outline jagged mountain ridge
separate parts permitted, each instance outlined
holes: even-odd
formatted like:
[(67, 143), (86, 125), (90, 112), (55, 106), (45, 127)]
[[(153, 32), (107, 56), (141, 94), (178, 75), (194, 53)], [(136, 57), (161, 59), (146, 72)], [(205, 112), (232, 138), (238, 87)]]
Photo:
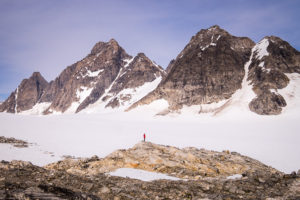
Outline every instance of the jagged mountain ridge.
[[(165, 72), (162, 68), (141, 53), (135, 57), (129, 56), (121, 46), (113, 39), (106, 43), (101, 41), (95, 45), (89, 55), (80, 61), (68, 67), (53, 81), (44, 85), (39, 99), (28, 100), (28, 106), (21, 106), (17, 109), (15, 104), (17, 89), (0, 107), (0, 111), (13, 112), (18, 112), (26, 110), (34, 105), (33, 109), (42, 109), (44, 114), (55, 113), (75, 113), (84, 110), (89, 113), (98, 110), (122, 108), (121, 110), (130, 110), (139, 106), (147, 105), (158, 100), (163, 100), (169, 106), (157, 114), (165, 114), (179, 111), (185, 107), (196, 106), (199, 114), (208, 112), (219, 113), (223, 110), (236, 104), (242, 105), (247, 111), (251, 111), (261, 115), (279, 115), (286, 106), (290, 104), (290, 99), (300, 96), (296, 90), (297, 81), (300, 77), (300, 53), (280, 38), (273, 36), (266, 37), (256, 44), (250, 39), (246, 37), (236, 37), (216, 25), (207, 29), (203, 29), (198, 32), (175, 59), (171, 61)], [(36, 86), (31, 88), (35, 90)]]
[[(233, 36), (218, 26), (213, 26), (208, 29), (204, 29), (197, 33), (177, 57), (176, 59), (171, 61), (167, 69), (167, 77), (159, 84), (157, 88), (142, 99), (134, 104), (128, 109), (130, 110), (139, 106), (150, 104), (158, 100), (163, 100), (167, 102), (168, 108), (157, 114), (166, 114), (170, 112), (179, 111), (185, 106), (198, 106), (198, 113), (209, 112), (218, 113), (234, 104), (243, 104), (248, 110), (261, 115), (269, 115), (280, 114), (283, 107), (287, 105), (284, 97), (279, 94), (277, 90), (285, 88), (289, 84), (289, 79), (293, 79), (295, 85), (295, 80), (299, 79), (300, 57), (300, 53), (286, 42), (277, 37), (271, 36), (265, 38), (256, 44), (248, 38)], [(286, 98), (297, 96), (294, 86), (293, 91), (284, 91)], [(297, 73), (295, 76), (288, 78), (289, 74)]]
[[(152, 88), (147, 88), (153, 90), (165, 74), (164, 70), (159, 66), (153, 62), (142, 53), (140, 53), (135, 57), (129, 56), (121, 46), (113, 38), (108, 42), (100, 42), (95, 45), (88, 56), (74, 64), (68, 67), (54, 80), (46, 84), (38, 99), (33, 103), (28, 104), (25, 108), (17, 110), (7, 109), (7, 107), (13, 107), (13, 99), (17, 99), (16, 92), (12, 93), (10, 97), (3, 106), (0, 106), (0, 111), (5, 111), (13, 113), (24, 111), (31, 109), (41, 111), (45, 114), (58, 113), (73, 113), (78, 112), (99, 101), (107, 107), (118, 107), (123, 105), (132, 100), (138, 100), (134, 93), (136, 89), (146, 84), (152, 83)], [(132, 93), (123, 92), (130, 89)]]

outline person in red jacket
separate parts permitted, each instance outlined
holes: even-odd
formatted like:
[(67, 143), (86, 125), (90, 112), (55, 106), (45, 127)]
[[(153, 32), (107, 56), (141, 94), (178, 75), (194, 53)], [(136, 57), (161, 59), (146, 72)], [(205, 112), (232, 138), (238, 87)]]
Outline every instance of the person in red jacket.
[(145, 142), (146, 136), (145, 132), (143, 135), (144, 142)]

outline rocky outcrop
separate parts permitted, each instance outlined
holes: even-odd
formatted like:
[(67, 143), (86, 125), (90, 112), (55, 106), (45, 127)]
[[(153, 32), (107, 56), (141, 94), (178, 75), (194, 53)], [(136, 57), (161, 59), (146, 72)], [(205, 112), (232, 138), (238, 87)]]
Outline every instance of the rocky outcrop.
[(286, 87), (289, 83), (289, 79), (285, 74), (294, 73), (300, 73), (300, 53), (292, 47), (285, 41), (280, 38), (273, 36), (263, 38), (253, 49), (252, 52), (252, 58), (251, 63), (249, 67), (249, 72), (248, 79), (253, 87), (254, 92), (256, 93), (257, 97), (250, 102), (249, 106), (252, 111), (262, 115), (280, 114), (282, 110), (287, 104), (284, 98), (277, 91)]
[(139, 102), (132, 106), (132, 109), (138, 105), (148, 104), (157, 99), (164, 99), (168, 101), (170, 110), (177, 110), (181, 108), (185, 105), (189, 106), (193, 105), (206, 104), (217, 102), (230, 98), (235, 91), (241, 88), (242, 80), (245, 74), (244, 65), (250, 57), (251, 49), (255, 43), (248, 38), (242, 37), (237, 37), (233, 36), (218, 26), (214, 26), (208, 29), (202, 30), (195, 35), (175, 60), (171, 62), (167, 69), (168, 75), (159, 85), (155, 91), (145, 97)]
[(271, 173), (281, 173), (275, 169), (265, 165), (258, 161), (242, 155), (236, 152), (231, 152), (227, 151), (219, 152), (200, 149), (190, 147), (182, 149), (174, 147), (155, 144), (148, 142), (140, 142), (132, 148), (125, 150), (119, 150), (114, 152), (102, 159), (95, 157), (88, 159), (79, 160), (69, 159), (56, 163), (44, 167), (51, 170), (63, 170), (76, 175), (92, 176), (101, 173), (105, 173), (113, 171), (119, 168), (133, 168), (162, 173), (181, 178), (192, 180), (197, 180), (206, 177), (226, 177), (237, 174), (252, 173), (256, 171), (267, 171)]
[(30, 109), (38, 102), (48, 86), (48, 82), (43, 78), (39, 72), (34, 72), (30, 78), (26, 79), (24, 79), (14, 92), (13, 91), (7, 100), (3, 102), (0, 106), (0, 112), (18, 113), (19, 112)]
[[(227, 152), (215, 152), (202, 149), (191, 148), (179, 149), (174, 147), (158, 145), (150, 143), (140, 143), (130, 149), (117, 151), (108, 156), (105, 163), (100, 164), (102, 159), (95, 157), (83, 160), (67, 160), (52, 164), (43, 168), (32, 165), (31, 163), (19, 161), (6, 162), (4, 161), (0, 162), (0, 199), (116, 199), (221, 199), (300, 199), (300, 173), (284, 174), (276, 170), (250, 158), (243, 156), (237, 153)], [(229, 172), (225, 171), (218, 173), (203, 174), (197, 178), (191, 174), (187, 175), (186, 180), (157, 180), (148, 182), (135, 179), (112, 176), (98, 169), (102, 169), (107, 166), (111, 171), (113, 165), (117, 163), (117, 167), (124, 167), (121, 163), (132, 163), (131, 167), (136, 168), (143, 166), (153, 169), (160, 163), (162, 168), (165, 164), (165, 173), (169, 173), (168, 169), (172, 170), (174, 176), (191, 171), (194, 163), (194, 172), (200, 171), (197, 159), (203, 159), (203, 165), (211, 166), (215, 163), (219, 163), (228, 169), (232, 168)], [(236, 164), (245, 166), (246, 171), (239, 177), (228, 177), (227, 175), (239, 170), (239, 167), (235, 170)], [(135, 162), (139, 159), (139, 163)], [(180, 167), (180, 171), (176, 169)]]

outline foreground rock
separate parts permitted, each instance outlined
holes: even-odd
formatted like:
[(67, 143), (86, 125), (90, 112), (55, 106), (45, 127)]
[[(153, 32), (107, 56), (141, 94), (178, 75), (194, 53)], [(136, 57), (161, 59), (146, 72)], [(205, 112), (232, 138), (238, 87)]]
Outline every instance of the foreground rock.
[(70, 173), (78, 175), (87, 175), (91, 176), (100, 173), (106, 173), (121, 168), (133, 168), (156, 172), (164, 173), (181, 178), (193, 180), (205, 177), (226, 177), (231, 175), (247, 173), (251, 173), (255, 171), (268, 171), (271, 173), (280, 173), (277, 170), (265, 165), (258, 161), (245, 156), (240, 155), (239, 153), (226, 151), (222, 152), (211, 151), (203, 149), (199, 149), (191, 147), (181, 149), (174, 147), (155, 144), (148, 142), (140, 142), (133, 147), (127, 150), (119, 150), (114, 152), (102, 159), (95, 158), (81, 160), (67, 159), (63, 161), (46, 166), (47, 169), (64, 170)]
[[(285, 174), (264, 165), (259, 162), (236, 153), (222, 152), (217, 152), (187, 148), (181, 150), (173, 147), (157, 145), (149, 143), (140, 143), (131, 149), (127, 150), (120, 150), (115, 152), (103, 159), (95, 157), (88, 159), (76, 161), (70, 159), (49, 165), (44, 168), (38, 167), (27, 162), (15, 161), (9, 162), (1, 161), (0, 166), (0, 199), (116, 199), (226, 199), (300, 199), (300, 173)], [(162, 180), (157, 180), (150, 182), (146, 182), (134, 179), (110, 176), (104, 173), (99, 170), (96, 174), (97, 168), (103, 169), (105, 166), (107, 171), (117, 167), (124, 167), (124, 164), (139, 160), (144, 162), (137, 165), (133, 165), (130, 167), (138, 167), (154, 171), (156, 164), (155, 159), (163, 159), (159, 162), (164, 165), (169, 169), (167, 173), (173, 171), (175, 176), (181, 176), (179, 172), (175, 172), (177, 167), (184, 171), (188, 179), (180, 181)], [(242, 177), (233, 179), (226, 178), (227, 175), (236, 172), (236, 171), (226, 171), (199, 176), (197, 180), (193, 180), (193, 175), (188, 173), (192, 171), (188, 164), (196, 163), (195, 157), (201, 157), (206, 162), (211, 162), (207, 166), (212, 165), (219, 162), (221, 165), (234, 168), (238, 164), (244, 166), (244, 170), (237, 169), (237, 171), (243, 171)], [(219, 156), (225, 155), (224, 159)], [(185, 157), (190, 154), (192, 157)], [(116, 167), (111, 166), (117, 163)]]

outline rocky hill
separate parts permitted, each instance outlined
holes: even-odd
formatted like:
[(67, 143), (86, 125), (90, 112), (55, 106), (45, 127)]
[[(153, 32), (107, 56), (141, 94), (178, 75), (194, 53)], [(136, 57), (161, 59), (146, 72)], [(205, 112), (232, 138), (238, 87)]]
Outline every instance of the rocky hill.
[[(102, 159), (95, 156), (89, 159), (83, 159), (79, 160), (69, 159), (57, 162), (44, 167), (37, 167), (28, 162), (16, 161), (9, 162), (1, 161), (0, 166), (0, 199), (113, 199), (117, 200), (124, 199), (300, 199), (300, 173), (284, 174), (255, 160), (237, 153), (228, 151), (220, 152), (210, 151), (203, 149), (189, 148), (179, 149), (174, 147), (142, 142), (127, 150), (119, 150)], [(116, 169), (125, 167), (164, 173), (185, 179), (179, 180), (165, 180), (143, 181), (135, 179), (113, 176), (107, 173)]]

